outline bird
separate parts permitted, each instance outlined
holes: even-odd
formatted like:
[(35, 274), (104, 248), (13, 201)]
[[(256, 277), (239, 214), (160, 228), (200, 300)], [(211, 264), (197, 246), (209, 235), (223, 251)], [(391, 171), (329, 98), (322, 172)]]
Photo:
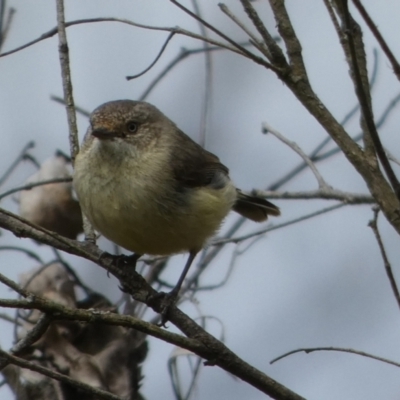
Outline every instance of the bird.
[(222, 164), (217, 156), (206, 150), (181, 131), (176, 124), (150, 103), (130, 100), (118, 100), (105, 103), (96, 108), (90, 115), (90, 123), (74, 165), (73, 184), (83, 212), (96, 230), (111, 241), (133, 253), (136, 261), (142, 254), (167, 256), (179, 253), (190, 253), (176, 286), (168, 294), (171, 299), (176, 299), (195, 256), (218, 230), (228, 213), (232, 210), (249, 219), (258, 222), (264, 221), (270, 216), (280, 216), (279, 208), (264, 198), (247, 194), (235, 187), (229, 176), (229, 169)]

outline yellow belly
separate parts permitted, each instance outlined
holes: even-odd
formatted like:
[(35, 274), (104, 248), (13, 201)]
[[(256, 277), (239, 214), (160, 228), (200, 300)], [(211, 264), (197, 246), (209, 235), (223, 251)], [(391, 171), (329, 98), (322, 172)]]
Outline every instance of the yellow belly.
[[(81, 206), (85, 214), (96, 229), (108, 239), (128, 250), (140, 254), (166, 255), (193, 250), (200, 250), (205, 242), (209, 238), (217, 231), (225, 217), (232, 207), (236, 199), (236, 188), (229, 182), (223, 189), (215, 189), (208, 187), (192, 188), (177, 192), (159, 189), (166, 186), (164, 180), (158, 182), (150, 177), (148, 168), (142, 175), (143, 165), (134, 172), (135, 177), (112, 174), (115, 178), (106, 180), (104, 175), (92, 168), (89, 175), (85, 164), (81, 162), (78, 155), (75, 166), (74, 185), (78, 194)], [(159, 172), (156, 176), (161, 177)]]

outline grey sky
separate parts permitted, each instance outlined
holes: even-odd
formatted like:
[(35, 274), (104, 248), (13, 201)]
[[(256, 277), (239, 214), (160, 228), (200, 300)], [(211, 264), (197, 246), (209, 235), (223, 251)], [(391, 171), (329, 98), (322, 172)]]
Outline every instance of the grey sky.
[[(229, 283), (221, 289), (198, 294), (199, 307), (204, 314), (218, 317), (224, 324), (226, 344), (247, 361), (308, 399), (315, 400), (399, 398), (400, 384), (396, 367), (350, 354), (327, 352), (294, 355), (273, 365), (268, 362), (282, 353), (301, 347), (332, 346), (349, 347), (399, 361), (400, 315), (384, 271), (378, 248), (367, 222), (372, 218), (371, 206), (348, 206), (331, 213), (269, 234), (238, 259)], [(261, 134), (261, 122), (266, 121), (309, 152), (326, 136), (325, 132), (277, 78), (264, 68), (236, 55), (222, 51), (213, 53), (213, 93), (205, 148), (217, 154), (230, 169), (233, 180), (242, 189), (265, 188), (300, 162), (298, 155), (270, 135)], [(76, 103), (90, 111), (105, 101), (124, 98), (137, 99), (156, 75), (183, 48), (199, 48), (201, 43), (186, 37), (175, 37), (154, 69), (139, 79), (127, 83), (125, 76), (140, 72), (152, 62), (167, 36), (165, 32), (150, 31), (114, 23), (99, 23), (68, 28), (73, 85)], [(37, 144), (32, 152), (41, 162), (59, 148), (68, 153), (68, 130), (65, 109), (49, 99), (51, 95), (62, 96), (57, 36), (0, 60), (0, 114), (3, 142), (0, 148), (0, 171), (8, 166), (26, 142), (33, 139)], [(303, 52), (314, 89), (338, 120), (356, 103), (343, 53), (322, 2), (290, 0), (287, 5), (303, 46)], [(199, 140), (199, 128), (204, 89), (204, 58), (198, 54), (179, 64), (146, 99), (157, 106), (195, 140)], [(149, 25), (176, 26), (198, 31), (198, 25), (166, 0), (136, 1), (66, 1), (67, 20), (114, 16)], [(7, 3), (17, 10), (4, 52), (41, 35), (56, 25), (55, 2), (11, 0)], [(264, 399), (264, 395), (243, 382), (236, 381), (216, 367), (205, 367), (198, 385), (196, 399)], [(145, 364), (143, 391), (147, 399), (173, 398), (165, 363), (173, 349), (170, 345), (151, 339), (149, 356)], [(396, 55), (400, 59), (398, 47), (400, 3), (363, 1)], [(339, 189), (366, 193), (365, 184), (342, 155), (318, 166), (329, 184)], [(379, 116), (389, 101), (400, 92), (400, 86), (383, 54), (379, 50), (379, 71), (373, 99), (375, 115)], [(84, 280), (96, 283), (96, 289), (115, 299), (119, 298), (118, 284), (101, 270), (86, 262), (66, 256)], [(282, 222), (334, 203), (333, 202), (280, 200), (274, 202), (281, 207), (282, 216), (272, 223)], [(223, 15), (214, 0), (201, 3), (205, 18), (239, 41), (245, 40), (245, 35)], [(2, 273), (13, 279), (36, 264), (20, 254), (2, 252)], [(399, 113), (396, 109), (380, 132), (385, 145), (399, 158)], [(394, 271), (398, 276), (398, 236), (381, 216), (379, 224)], [(229, 244), (204, 276), (204, 283), (212, 283), (222, 278), (228, 266), (234, 246)], [(282, 189), (289, 190), (317, 190), (317, 181), (308, 170)], [(40, 252), (43, 258), (52, 258), (51, 251), (3, 232), (0, 244), (25, 246)], [(1, 191), (20, 184), (34, 171), (28, 163), (17, 170)], [(176, 256), (164, 278), (175, 282), (184, 264), (185, 256)], [(274, 29), (275, 24), (265, 0), (256, 4), (268, 28)], [(6, 324), (0, 335), (0, 347), (7, 348), (11, 345), (11, 328)], [(366, 48), (370, 67), (375, 40), (365, 30)], [(226, 3), (246, 21), (238, 0)], [(358, 116), (347, 127), (351, 133), (359, 133)], [(188, 302), (182, 308), (193, 317), (197, 316), (196, 308)], [(79, 116), (80, 139), (86, 130), (87, 120)], [(248, 222), (240, 232), (259, 230), (259, 225)], [(1, 205), (16, 212), (16, 203), (9, 198)], [(10, 297), (9, 291), (0, 285), (0, 297)], [(210, 331), (219, 336), (219, 326), (211, 324)], [(230, 226), (237, 216), (228, 217), (225, 227)], [(111, 249), (110, 245), (100, 239), (100, 247)], [(2, 399), (12, 398), (2, 387)]]

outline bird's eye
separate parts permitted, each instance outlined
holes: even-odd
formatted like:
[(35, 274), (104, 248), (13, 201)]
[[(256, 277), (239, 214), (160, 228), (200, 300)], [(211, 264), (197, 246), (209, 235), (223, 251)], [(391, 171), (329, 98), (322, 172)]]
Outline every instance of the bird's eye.
[(138, 125), (136, 122), (132, 122), (132, 121), (127, 123), (127, 128), (130, 133), (135, 133), (137, 131)]

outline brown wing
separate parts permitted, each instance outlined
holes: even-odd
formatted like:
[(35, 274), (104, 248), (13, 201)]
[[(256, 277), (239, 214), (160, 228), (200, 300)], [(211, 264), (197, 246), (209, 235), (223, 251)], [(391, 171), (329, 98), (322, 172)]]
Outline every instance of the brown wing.
[(175, 179), (183, 186), (192, 188), (204, 186), (210, 186), (216, 189), (224, 187), (229, 179), (229, 169), (220, 162), (218, 157), (204, 149), (182, 132), (179, 131), (180, 140), (178, 145), (171, 154), (172, 157), (171, 162)]

